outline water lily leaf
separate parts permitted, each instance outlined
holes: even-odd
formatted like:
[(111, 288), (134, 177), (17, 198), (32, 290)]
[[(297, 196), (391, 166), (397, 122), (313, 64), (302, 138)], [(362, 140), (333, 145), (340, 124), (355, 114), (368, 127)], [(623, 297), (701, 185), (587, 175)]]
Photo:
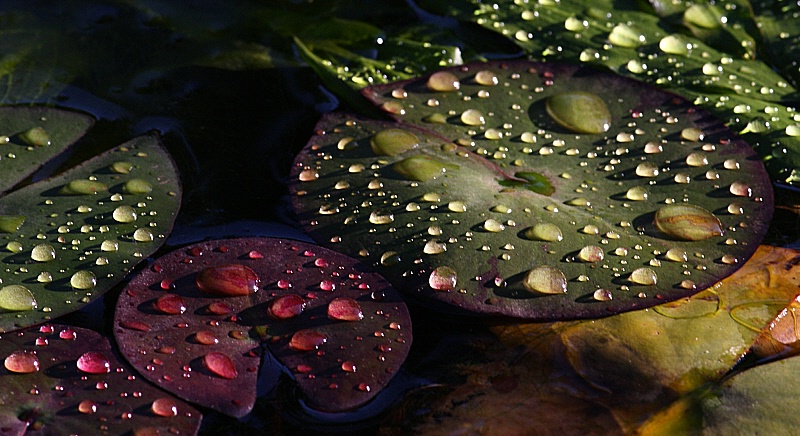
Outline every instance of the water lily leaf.
[[(43, 322), (78, 309), (96, 299), (122, 279), (140, 260), (160, 247), (172, 225), (180, 203), (180, 187), (176, 168), (154, 133), (133, 139), (58, 176), (26, 186), (0, 198), (0, 243), (4, 268), (0, 275), (0, 331), (9, 331)], [(49, 130), (40, 130), (39, 134), (51, 132), (59, 141), (76, 136), (77, 132), (65, 137), (54, 124)], [(49, 120), (73, 121), (68, 115), (44, 112)], [(3, 163), (8, 162), (10, 169), (16, 161), (4, 156)], [(22, 156), (26, 152), (24, 148), (16, 154)]]
[(4, 335), (0, 341), (0, 355), (5, 361), (0, 373), (0, 426), (10, 434), (40, 434), (44, 435), (67, 434), (193, 434), (198, 431), (202, 415), (190, 405), (156, 388), (141, 379), (113, 352), (109, 341), (94, 331), (82, 328), (48, 324)]
[(771, 217), (772, 191), (762, 164), (753, 151), (718, 121), (678, 97), (618, 76), (561, 64), (517, 62), (475, 64), (441, 71), (421, 79), (364, 89), (367, 96), (406, 125), (364, 120), (341, 114), (328, 115), (317, 125), (316, 134), (295, 160), (291, 190), (298, 217), (313, 238), (348, 254), (365, 258), (401, 290), (474, 312), (544, 320), (596, 317), (658, 304), (695, 293), (735, 271), (755, 250)]
[(411, 344), (411, 326), (407, 308), (387, 282), (351, 259), (321, 247), (301, 242), (263, 238), (203, 242), (178, 250), (159, 258), (153, 266), (137, 275), (122, 292), (115, 315), (115, 335), (124, 355), (147, 379), (185, 399), (233, 416), (243, 416), (252, 409), (256, 396), (256, 386), (262, 343), (293, 374), (300, 390), (312, 408), (332, 412), (348, 410), (368, 402), (387, 384), (404, 360)]
[(800, 5), (793, 3), (770, 0), (771, 1), (752, 2), (754, 19), (757, 23), (759, 32), (763, 39), (764, 51), (768, 54), (770, 63), (784, 76), (791, 79), (792, 83), (796, 86), (800, 83), (800, 71), (796, 62), (800, 57)]

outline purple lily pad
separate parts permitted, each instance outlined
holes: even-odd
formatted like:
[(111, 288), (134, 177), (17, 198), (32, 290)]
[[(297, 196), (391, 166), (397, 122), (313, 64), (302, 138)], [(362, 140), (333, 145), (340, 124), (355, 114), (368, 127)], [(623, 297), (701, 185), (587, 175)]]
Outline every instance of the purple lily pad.
[(209, 241), (195, 244), (165, 255), (135, 277), (121, 293), (115, 316), (115, 334), (124, 356), (149, 380), (187, 400), (233, 416), (241, 417), (251, 410), (256, 398), (256, 383), (263, 345), (294, 374), (297, 385), (311, 407), (328, 412), (349, 410), (368, 402), (386, 385), (406, 358), (412, 340), (410, 318), (406, 307), (395, 290), (382, 278), (354, 260), (321, 247), (302, 242), (264, 238)]
[(202, 415), (195, 408), (140, 379), (127, 364), (117, 359), (108, 340), (92, 330), (59, 325), (43, 325), (5, 334), (0, 341), (0, 356), (4, 364), (0, 371), (0, 433), (33, 435), (82, 434), (193, 434), (198, 431)]

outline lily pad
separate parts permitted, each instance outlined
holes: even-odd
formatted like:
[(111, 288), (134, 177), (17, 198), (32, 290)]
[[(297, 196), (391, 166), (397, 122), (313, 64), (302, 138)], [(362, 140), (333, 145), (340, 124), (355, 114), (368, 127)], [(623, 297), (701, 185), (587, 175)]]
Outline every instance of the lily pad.
[(4, 359), (4, 365), (0, 372), (0, 428), (7, 434), (41, 434), (45, 435), (66, 434), (193, 434), (198, 431), (202, 414), (190, 405), (156, 388), (139, 378), (125, 363), (118, 360), (108, 340), (93, 331), (76, 327), (48, 324), (4, 335), (0, 341), (0, 358)]
[(329, 412), (345, 411), (366, 403), (384, 387), (405, 359), (412, 340), (409, 315), (399, 296), (384, 279), (353, 260), (321, 247), (301, 242), (263, 238), (203, 242), (175, 251), (162, 257), (132, 280), (121, 294), (115, 315), (115, 335), (124, 355), (148, 380), (190, 401), (233, 416), (243, 416), (252, 409), (256, 396), (256, 383), (263, 344), (292, 374), (310, 407)]
[[(77, 310), (97, 298), (120, 281), (137, 263), (160, 247), (172, 225), (180, 203), (180, 187), (176, 167), (155, 134), (148, 134), (125, 143), (53, 178), (28, 185), (0, 198), (0, 258), (4, 266), (0, 274), (0, 332), (31, 326)], [(79, 137), (91, 123), (81, 115), (55, 109), (6, 108), (4, 112), (13, 123), (9, 131), (10, 143), (0, 146), (7, 149), (0, 164), (4, 169), (3, 175), (17, 173), (4, 180), (8, 187), (43, 163), (27, 157), (25, 153), (38, 154), (43, 160), (56, 154), (51, 149), (61, 150)], [(28, 141), (29, 145), (19, 145), (21, 141)]]
[[(419, 79), (364, 89), (365, 95), (403, 124), (365, 120), (346, 114), (329, 114), (318, 123), (316, 134), (296, 159), (292, 175), (293, 204), (303, 226), (318, 241), (378, 268), (400, 290), (472, 312), (548, 320), (597, 317), (647, 307), (694, 294), (734, 272), (754, 252), (772, 216), (772, 190), (761, 160), (746, 144), (720, 122), (682, 98), (616, 75), (558, 63), (492, 62), (442, 70)], [(607, 132), (584, 133), (575, 114), (552, 117), (547, 111), (583, 111), (582, 106), (570, 106), (568, 101), (581, 101), (590, 94), (597, 98), (586, 118), (607, 117), (596, 101), (604, 103), (610, 118)], [(385, 134), (404, 130), (408, 135)]]

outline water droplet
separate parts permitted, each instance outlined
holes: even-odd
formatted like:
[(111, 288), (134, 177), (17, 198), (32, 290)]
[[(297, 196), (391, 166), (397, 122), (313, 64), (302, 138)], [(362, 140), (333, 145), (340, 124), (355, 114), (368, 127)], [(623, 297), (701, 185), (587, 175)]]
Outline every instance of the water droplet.
[(644, 73), (647, 69), (647, 65), (643, 63), (637, 59), (632, 59), (627, 62), (626, 67), (630, 72), (636, 74), (640, 74)]
[(720, 259), (723, 264), (732, 265), (738, 263), (738, 259), (734, 256), (729, 254), (725, 254)]
[(734, 159), (726, 159), (723, 163), (723, 167), (728, 170), (737, 170), (741, 167), (738, 161)]
[(291, 318), (296, 316), (303, 312), (306, 304), (304, 299), (300, 295), (294, 294), (288, 294), (279, 296), (272, 300), (268, 309), (269, 315), (277, 319), (283, 320)]
[(593, 298), (597, 301), (611, 301), (613, 296), (612, 297), (612, 293), (608, 290), (604, 289), (596, 289), (593, 294)]
[(62, 329), (59, 333), (59, 338), (63, 340), (75, 340), (77, 337), (77, 332), (70, 328), (64, 328), (66, 329)]
[(47, 244), (38, 244), (32, 249), (31, 256), (32, 259), (39, 262), (48, 262), (56, 259), (56, 254), (55, 250), (51, 245)]
[(692, 47), (689, 43), (685, 41), (681, 35), (674, 34), (666, 36), (660, 40), (659, 44), (659, 48), (664, 52), (669, 54), (682, 55), (687, 55)]
[(708, 161), (706, 155), (703, 153), (698, 152), (694, 152), (689, 154), (686, 159), (687, 166), (698, 167), (708, 165)]
[[(303, 182), (308, 182), (313, 181), (318, 179), (319, 175), (319, 174), (316, 170), (312, 169), (305, 169), (300, 172), (297, 179)], [(355, 171), (350, 171), (353, 172)]]
[(130, 223), (136, 221), (137, 217), (136, 212), (133, 207), (126, 205), (121, 205), (116, 207), (112, 213), (112, 216), (115, 221), (122, 223)]
[(361, 308), (358, 302), (351, 298), (342, 297), (333, 299), (328, 305), (327, 310), (328, 317), (332, 319), (344, 321), (360, 321), (364, 316)]
[(629, 189), (626, 193), (626, 198), (633, 201), (643, 201), (648, 199), (648, 193), (646, 189), (640, 186), (636, 186)]
[(604, 101), (594, 94), (576, 91), (557, 94), (549, 97), (546, 102), (547, 113), (561, 126), (578, 133), (598, 134), (608, 131), (610, 127), (611, 115)]
[(660, 172), (658, 166), (650, 162), (645, 162), (638, 164), (635, 170), (636, 175), (642, 177), (647, 177), (649, 178), (658, 176)]
[(101, 244), (101, 250), (107, 252), (113, 252), (118, 250), (118, 244), (116, 241), (110, 240), (104, 240)]
[(727, 209), (728, 213), (732, 214), (733, 215), (740, 215), (744, 213), (744, 206), (738, 203), (732, 203), (728, 205)]
[(734, 196), (748, 197), (752, 196), (752, 191), (750, 187), (746, 183), (740, 182), (735, 182), (730, 185), (729, 190), (731, 194), (736, 195)]
[(142, 322), (136, 321), (120, 321), (119, 326), (131, 330), (140, 331), (145, 332), (150, 331), (151, 327), (150, 325)]
[(133, 239), (138, 242), (152, 242), (154, 239), (154, 235), (152, 231), (148, 228), (142, 227), (143, 228), (138, 228), (134, 231), (133, 235)]
[(482, 112), (476, 109), (468, 109), (461, 114), (460, 118), (462, 122), (466, 125), (471, 126), (479, 126), (485, 124), (485, 118)]
[(673, 178), (673, 182), (680, 184), (687, 184), (691, 182), (691, 176), (685, 173), (677, 173)]
[(446, 266), (439, 266), (432, 271), (429, 277), (429, 285), (432, 289), (440, 291), (449, 291), (455, 288), (457, 283), (457, 276), (456, 272), (453, 268)]
[(683, 17), (686, 22), (707, 29), (712, 29), (720, 27), (722, 23), (726, 22), (727, 20), (718, 10), (713, 4), (693, 4), (684, 11)]
[(684, 280), (680, 282), (679, 286), (684, 289), (687, 289), (692, 290), (696, 289), (696, 284), (691, 280)]
[(688, 259), (688, 255), (684, 250), (677, 248), (672, 247), (665, 254), (666, 258), (671, 261), (676, 262), (686, 262)]
[(214, 374), (222, 378), (229, 379), (235, 379), (238, 375), (235, 365), (231, 359), (225, 354), (218, 352), (212, 352), (205, 355), (202, 360), (205, 367)]
[(151, 406), (151, 411), (156, 415), (164, 417), (170, 417), (177, 416), (178, 413), (177, 404), (174, 400), (166, 397), (162, 397), (154, 400)]
[(788, 125), (785, 129), (785, 134), (792, 137), (796, 137), (800, 136), (800, 124), (790, 124), (792, 125)]
[(618, 24), (613, 28), (608, 37), (609, 42), (614, 45), (627, 48), (637, 48), (645, 42), (645, 37), (644, 35), (625, 24)]
[(39, 370), (39, 361), (35, 353), (25, 351), (15, 351), (6, 357), (4, 361), (4, 365), (7, 370), (14, 373), (20, 373), (24, 374), (36, 372)]
[(155, 309), (165, 314), (175, 315), (184, 313), (186, 311), (187, 307), (183, 298), (177, 294), (167, 293), (162, 295), (154, 301), (153, 305)]
[(440, 92), (450, 92), (460, 90), (460, 81), (454, 74), (447, 71), (439, 71), (432, 74), (427, 81), (427, 86), (429, 90)]
[(108, 187), (104, 184), (97, 181), (85, 179), (81, 179), (77, 180), (73, 180), (67, 183), (59, 192), (66, 195), (89, 195), (96, 194), (100, 192), (104, 192), (108, 190)]
[(423, 248), (423, 253), (431, 255), (440, 254), (446, 252), (447, 248), (446, 243), (433, 239), (428, 241)]
[(370, 141), (371, 147), (374, 153), (383, 156), (396, 156), (419, 146), (419, 138), (412, 133), (401, 129), (386, 129), (379, 132), (372, 137)]
[(544, 241), (549, 242), (558, 242), (564, 239), (561, 229), (553, 223), (538, 223), (524, 231), (524, 235), (527, 239)]
[(110, 363), (108, 358), (102, 353), (94, 351), (89, 351), (82, 354), (78, 359), (76, 363), (77, 368), (85, 373), (94, 374), (102, 374), (110, 372)]
[(21, 227), (26, 219), (24, 216), (14, 215), (0, 215), (0, 233), (14, 233), (18, 231)]
[(298, 331), (293, 334), (289, 344), (290, 348), (300, 351), (311, 351), (316, 350), (321, 346), (327, 342), (327, 336), (324, 334), (315, 330), (309, 329), (304, 329)]
[(634, 270), (629, 277), (630, 281), (636, 284), (649, 286), (657, 284), (657, 276), (656, 272), (652, 269), (647, 267), (642, 267)]
[(708, 239), (712, 237), (723, 235), (722, 225), (718, 218), (708, 211), (701, 207), (687, 204), (671, 204), (660, 208), (655, 214), (654, 223), (657, 229), (668, 236), (674, 239), (689, 241), (699, 241)]
[(123, 188), (123, 192), (131, 194), (147, 194), (151, 193), (153, 188), (150, 183), (141, 179), (136, 178), (128, 180), (124, 183)]
[(563, 272), (557, 268), (548, 265), (544, 265), (532, 269), (527, 273), (522, 283), (526, 289), (532, 292), (548, 294), (561, 294), (567, 292), (567, 280)]
[(492, 71), (486, 70), (482, 70), (475, 74), (475, 82), (481, 85), (488, 86), (493, 86), (498, 84), (498, 79), (496, 75)]
[(78, 406), (79, 412), (85, 414), (91, 414), (96, 413), (97, 409), (97, 404), (93, 401), (87, 399), (80, 402)]
[(573, 15), (567, 18), (564, 23), (564, 27), (568, 30), (574, 32), (580, 32), (588, 28), (588, 21), (579, 19)]
[(721, 74), (722, 74), (723, 70), (721, 66), (708, 62), (710, 63), (705, 63), (702, 67), (701, 71), (702, 69), (703, 74), (710, 76), (717, 76)]
[(96, 276), (91, 271), (83, 270), (79, 270), (72, 275), (70, 279), (70, 285), (75, 289), (82, 290), (86, 290), (91, 289), (95, 287), (97, 282)]
[(391, 168), (405, 178), (410, 180), (423, 182), (435, 179), (448, 171), (458, 170), (459, 166), (445, 163), (429, 156), (412, 156), (395, 163)]
[(123, 161), (118, 161), (110, 165), (111, 171), (118, 174), (128, 174), (132, 171), (134, 167), (132, 163)]
[(346, 372), (352, 373), (356, 372), (357, 368), (355, 363), (351, 361), (344, 361), (341, 365), (342, 370)]
[(220, 342), (213, 332), (206, 330), (200, 330), (194, 333), (193, 338), (195, 342), (204, 345), (214, 345)]
[(51, 273), (46, 271), (41, 271), (37, 277), (37, 281), (40, 283), (48, 283), (52, 282), (52, 275)]
[(255, 272), (247, 266), (239, 264), (227, 264), (229, 265), (215, 266), (206, 268), (198, 274), (195, 281), (197, 286), (201, 291), (218, 296), (242, 296), (254, 293), (258, 290), (259, 278)]
[(8, 285), (0, 288), (0, 309), (8, 311), (27, 311), (35, 309), (38, 306), (36, 300), (33, 294), (27, 287), (20, 285)]
[(584, 247), (580, 250), (578, 254), (578, 258), (582, 261), (592, 263), (602, 261), (604, 258), (604, 253), (601, 247), (590, 245)]
[(377, 210), (372, 211), (369, 217), (369, 222), (373, 224), (380, 225), (389, 224), (394, 221), (394, 215), (390, 212), (385, 210), (379, 209), (375, 209)]
[(650, 141), (645, 144), (644, 148), (644, 152), (647, 154), (655, 154), (663, 152), (663, 147), (658, 143), (654, 141)]
[(496, 220), (490, 218), (486, 220), (483, 224), (483, 228), (488, 232), (496, 233), (504, 230), (505, 226), (501, 223)]
[(585, 225), (581, 230), (582, 233), (591, 235), (595, 235), (599, 234), (600, 231), (598, 227), (594, 225)]
[(51, 140), (49, 135), (44, 128), (38, 126), (29, 129), (19, 135), (22, 140), (29, 145), (38, 146), (45, 146), (51, 144)]

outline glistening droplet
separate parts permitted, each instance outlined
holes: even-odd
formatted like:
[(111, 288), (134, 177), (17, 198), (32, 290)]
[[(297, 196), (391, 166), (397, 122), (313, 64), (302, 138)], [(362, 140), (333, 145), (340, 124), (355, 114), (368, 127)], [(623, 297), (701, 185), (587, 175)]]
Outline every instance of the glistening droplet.
[(548, 265), (544, 265), (532, 269), (527, 273), (523, 281), (524, 287), (531, 292), (547, 294), (561, 294), (567, 292), (567, 280), (563, 272), (557, 268)]
[(22, 285), (8, 285), (0, 288), (0, 309), (8, 311), (27, 311), (35, 309), (38, 306), (36, 300), (32, 292), (26, 287)]
[(722, 225), (718, 218), (708, 211), (699, 206), (687, 204), (672, 204), (661, 207), (655, 214), (654, 223), (657, 229), (671, 238), (679, 240), (692, 241), (699, 241), (722, 235), (723, 231)]
[(300, 351), (314, 351), (327, 342), (327, 336), (324, 334), (315, 330), (309, 329), (304, 329), (298, 331), (293, 334), (289, 344), (290, 348)]
[(328, 305), (327, 310), (327, 314), (329, 318), (342, 321), (360, 321), (364, 316), (361, 308), (358, 302), (352, 298), (340, 297), (332, 300)]
[(48, 244), (38, 244), (32, 249), (31, 254), (32, 259), (38, 262), (48, 262), (56, 259), (56, 254), (55, 250), (53, 246)]
[(102, 374), (110, 372), (110, 363), (108, 358), (102, 353), (94, 351), (89, 351), (82, 354), (78, 359), (76, 363), (77, 368), (85, 373), (94, 374)]
[(218, 352), (212, 352), (205, 355), (202, 360), (205, 367), (214, 374), (222, 378), (229, 379), (235, 379), (238, 375), (236, 367), (232, 360), (225, 354)]
[(4, 361), (4, 365), (7, 370), (14, 373), (20, 373), (25, 374), (39, 371), (39, 361), (35, 353), (19, 350), (21, 351), (15, 351), (6, 357)]
[(241, 264), (228, 264), (219, 266), (207, 267), (198, 274), (195, 280), (196, 285), (201, 291), (218, 296), (239, 296), (248, 295), (257, 291), (258, 287), (259, 279), (256, 273), (250, 268)]
[(595, 94), (584, 92), (576, 91), (557, 94), (549, 97), (546, 102), (546, 111), (559, 125), (572, 131), (579, 133), (599, 134), (610, 130), (611, 116), (608, 108), (603, 100)]
[(177, 416), (178, 413), (176, 401), (166, 397), (162, 397), (153, 401), (151, 407), (151, 411), (155, 414), (159, 416), (166, 417), (170, 417)]
[(394, 156), (419, 146), (419, 138), (412, 133), (401, 129), (386, 129), (379, 132), (372, 137), (370, 141), (371, 147), (375, 154), (385, 156)]
[(636, 284), (644, 285), (649, 286), (657, 284), (657, 276), (656, 272), (652, 269), (647, 267), (642, 267), (634, 270), (629, 277), (630, 281)]
[(444, 92), (452, 92), (460, 89), (460, 81), (454, 74), (447, 71), (439, 71), (432, 74), (427, 81), (427, 88), (433, 91)]
[(439, 266), (432, 271), (429, 277), (429, 285), (432, 289), (440, 291), (449, 291), (455, 288), (457, 281), (457, 275), (455, 270), (448, 266)]
[(79, 270), (72, 275), (70, 279), (70, 285), (75, 289), (82, 290), (86, 290), (91, 289), (95, 287), (97, 282), (96, 276), (91, 271), (83, 270)]
[(561, 230), (557, 225), (550, 223), (538, 223), (524, 231), (524, 237), (528, 239), (550, 242), (557, 242), (563, 240), (563, 235)]
[(296, 316), (303, 312), (306, 304), (304, 299), (300, 295), (294, 294), (287, 294), (276, 297), (270, 304), (268, 310), (269, 315), (277, 319), (288, 319)]

